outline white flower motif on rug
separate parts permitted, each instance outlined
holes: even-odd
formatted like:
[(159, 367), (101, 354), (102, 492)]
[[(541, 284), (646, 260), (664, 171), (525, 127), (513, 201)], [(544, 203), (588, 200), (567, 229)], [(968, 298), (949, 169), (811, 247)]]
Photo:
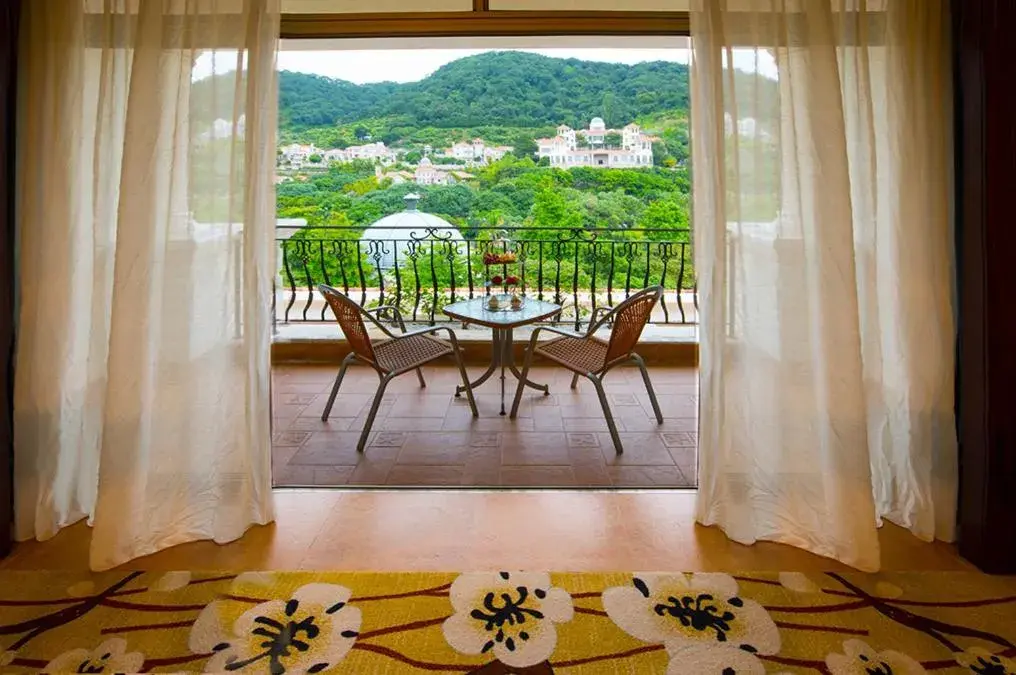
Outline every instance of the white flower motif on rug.
[(257, 605), (235, 618), (235, 601), (217, 600), (206, 606), (191, 629), (190, 648), (194, 653), (214, 653), (206, 665), (205, 672), (240, 672), (281, 674), (288, 673), (320, 673), (328, 670), (340, 662), (350, 650), (359, 634), (362, 618), (360, 609), (347, 604), (352, 592), (343, 586), (322, 583), (311, 583), (298, 588), (288, 600), (272, 599)]
[(740, 596), (737, 582), (726, 574), (658, 574), (643, 573), (634, 575), (631, 586), (607, 588), (601, 598), (608, 616), (625, 632), (644, 642), (664, 644), (670, 658), (668, 674), (686, 673), (726, 675), (764, 673), (766, 669), (755, 654), (776, 654), (780, 648), (779, 630), (764, 608), (756, 602)]
[(64, 652), (49, 662), (42, 672), (48, 674), (69, 673), (139, 673), (146, 658), (139, 652), (127, 652), (127, 642), (119, 638), (112, 638), (105, 641), (92, 650), (82, 648)]
[(472, 655), (491, 654), (504, 665), (515, 668), (523, 668), (539, 664), (549, 659), (557, 644), (556, 624), (570, 621), (575, 613), (570, 593), (551, 585), (549, 573), (501, 572), (460, 575), (451, 585), (449, 595), (455, 613), (444, 622), (443, 631), (447, 642), (460, 653)]
[(757, 657), (749, 652), (742, 650), (703, 644), (675, 649), (666, 648), (670, 659), (666, 675), (729, 675), (766, 675), (765, 667)]
[(962, 653), (956, 654), (956, 661), (971, 673), (979, 675), (1016, 675), (1016, 661), (994, 654), (980, 647), (973, 647)]
[(927, 672), (920, 663), (903, 653), (891, 650), (878, 652), (863, 641), (857, 640), (848, 640), (843, 643), (844, 654), (830, 653), (826, 658), (826, 665), (831, 675), (922, 675)]

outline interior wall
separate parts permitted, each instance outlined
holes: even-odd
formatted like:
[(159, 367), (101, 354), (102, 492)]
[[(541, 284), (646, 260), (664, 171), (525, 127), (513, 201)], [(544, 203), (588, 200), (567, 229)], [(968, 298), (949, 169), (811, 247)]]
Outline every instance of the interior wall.
[(1011, 0), (955, 0), (952, 5), (955, 43), (957, 238), (959, 302), (958, 395), (957, 408), (961, 469), (959, 528), (959, 553), (987, 572), (1016, 574), (1016, 417), (1013, 413), (1013, 384), (1016, 380), (1016, 317), (1011, 304), (1016, 283), (1016, 231), (1012, 214), (1012, 195), (1016, 185), (1016, 90), (1013, 86), (1011, 43), (1016, 27), (1016, 4)]
[(14, 238), (14, 177), (16, 78), (17, 31), (20, 0), (9, 0), (0, 5), (0, 558), (8, 554), (13, 543), (13, 445), (12, 441), (13, 393), (14, 304), (15, 271), (13, 254)]

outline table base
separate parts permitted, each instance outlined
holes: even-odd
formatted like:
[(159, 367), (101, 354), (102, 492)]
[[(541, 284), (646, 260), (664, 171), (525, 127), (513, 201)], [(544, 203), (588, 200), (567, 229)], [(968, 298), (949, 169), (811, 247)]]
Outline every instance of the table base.
[[(501, 403), (500, 415), (506, 415), (505, 402), (506, 372), (510, 372), (517, 380), (521, 380), (522, 374), (516, 366), (514, 361), (513, 338), (513, 328), (493, 328), (492, 358), (491, 363), (485, 372), (470, 385), (474, 390), (485, 382), (500, 369)], [(534, 389), (543, 391), (545, 395), (549, 395), (549, 385), (543, 384), (538, 384), (526, 379), (525, 385)], [(459, 385), (456, 389), (455, 397), (460, 397), (465, 390), (464, 385)]]

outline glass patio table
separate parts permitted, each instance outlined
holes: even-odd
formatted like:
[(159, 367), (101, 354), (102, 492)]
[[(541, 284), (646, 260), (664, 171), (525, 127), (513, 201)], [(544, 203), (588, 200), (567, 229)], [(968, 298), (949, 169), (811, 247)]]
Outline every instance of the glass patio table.
[[(472, 388), (479, 387), (500, 369), (501, 401), (500, 415), (505, 415), (505, 391), (506, 371), (511, 373), (516, 379), (521, 379), (521, 373), (514, 363), (513, 340), (513, 329), (547, 319), (561, 312), (562, 306), (553, 303), (527, 298), (519, 310), (488, 310), (486, 297), (446, 305), (443, 310), (444, 314), (467, 325), (471, 324), (492, 328), (493, 338), (491, 363), (488, 368), (476, 381), (471, 383)], [(549, 394), (549, 386), (535, 383), (526, 379), (525, 385)], [(461, 385), (456, 388), (456, 397), (460, 397), (465, 388)]]

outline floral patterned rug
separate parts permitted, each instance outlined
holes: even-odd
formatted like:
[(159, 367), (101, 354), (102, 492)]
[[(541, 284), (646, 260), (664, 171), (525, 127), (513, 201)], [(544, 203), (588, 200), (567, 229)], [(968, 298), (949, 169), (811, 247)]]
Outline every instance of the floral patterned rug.
[(0, 572), (0, 673), (240, 672), (245, 673), (451, 673), (500, 674), (599, 673), (725, 675), (768, 673), (826, 673), (832, 675), (911, 675), (928, 672), (1016, 675), (1016, 580), (968, 573), (833, 574), (770, 573), (746, 574), (488, 572), (459, 574), (266, 572), (237, 574), (184, 572), (117, 572), (94, 575), (47, 572)]

